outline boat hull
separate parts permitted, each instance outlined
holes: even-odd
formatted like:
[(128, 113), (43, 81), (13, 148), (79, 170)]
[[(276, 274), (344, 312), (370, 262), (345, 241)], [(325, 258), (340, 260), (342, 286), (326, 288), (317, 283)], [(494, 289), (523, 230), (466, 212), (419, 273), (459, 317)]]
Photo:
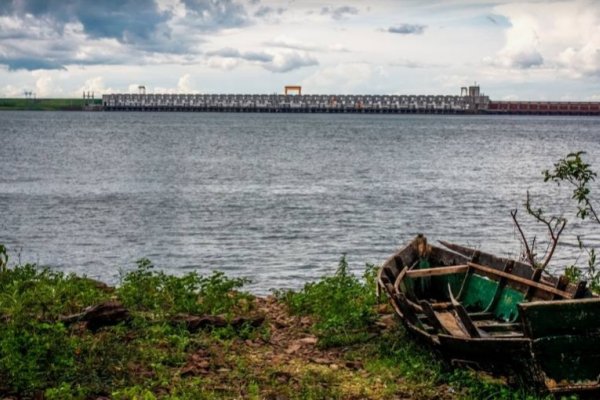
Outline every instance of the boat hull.
[(386, 260), (378, 275), (378, 287), (387, 297), (408, 332), (417, 340), (428, 345), (449, 363), (473, 368), (510, 377), (514, 380), (542, 392), (563, 393), (591, 391), (600, 393), (600, 299), (583, 290), (581, 285), (566, 284), (563, 280), (552, 277), (545, 277), (525, 263), (502, 258), (463, 247), (449, 244), (450, 249), (429, 246), (428, 261), (433, 267), (420, 271), (416, 266), (420, 257), (415, 244), (411, 243)]

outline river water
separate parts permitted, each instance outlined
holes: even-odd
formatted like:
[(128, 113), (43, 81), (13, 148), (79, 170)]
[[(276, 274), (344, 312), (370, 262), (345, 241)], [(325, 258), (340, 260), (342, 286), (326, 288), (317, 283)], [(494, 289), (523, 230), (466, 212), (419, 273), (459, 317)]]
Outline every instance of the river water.
[[(587, 150), (587, 160), (600, 171), (600, 119), (580, 117), (288, 114), (135, 113), (0, 112), (0, 242), (8, 246), (13, 261), (34, 262), (67, 272), (75, 272), (113, 283), (141, 257), (150, 258), (156, 266), (170, 273), (223, 271), (230, 275), (250, 277), (252, 290), (263, 294), (271, 288), (294, 288), (334, 270), (341, 255), (346, 254), (352, 270), (359, 274), (365, 263), (380, 263), (416, 233), (423, 232), (433, 241), (441, 238), (504, 255), (519, 255), (520, 247), (510, 216), (510, 209), (522, 207), (528, 189), (537, 204), (565, 214), (571, 221), (552, 268), (559, 269), (578, 257), (574, 236), (582, 233), (590, 246), (600, 246), (600, 228), (576, 221), (568, 191), (543, 182), (541, 172), (570, 151)], [(546, 233), (520, 212), (524, 227), (543, 244)]]

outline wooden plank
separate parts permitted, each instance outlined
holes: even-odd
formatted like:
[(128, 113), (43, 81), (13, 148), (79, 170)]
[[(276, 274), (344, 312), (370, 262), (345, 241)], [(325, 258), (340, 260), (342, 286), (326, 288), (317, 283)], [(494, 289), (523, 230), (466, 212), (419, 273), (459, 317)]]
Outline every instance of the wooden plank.
[(584, 335), (593, 332), (600, 332), (600, 298), (583, 299), (554, 301), (540, 301), (519, 304), (520, 313), (522, 316), (525, 332), (532, 338), (536, 338), (549, 336), (570, 335)]
[[(496, 270), (501, 271), (505, 268), (506, 263), (509, 259), (496, 256), (492, 254), (473, 249), (463, 246), (442, 241), (440, 241), (441, 244), (453, 251), (468, 257), (473, 257), (477, 252), (478, 260), (476, 261), (470, 261), (481, 265), (482, 264), (486, 265)], [(512, 260), (514, 263), (512, 274), (528, 279), (533, 272), (533, 268), (527, 264), (517, 261)]]
[(435, 313), (438, 320), (443, 327), (444, 331), (448, 332), (451, 335), (455, 337), (468, 337), (468, 335), (462, 328), (458, 322), (456, 317), (454, 313), (450, 311), (443, 312), (437, 312)]
[(519, 283), (530, 287), (534, 287), (543, 291), (560, 296), (566, 299), (570, 299), (573, 298), (573, 294), (555, 288), (541, 283), (535, 282), (529, 279), (523, 278), (522, 277), (510, 274), (488, 267), (474, 263), (468, 262), (467, 264), (472, 267), (480, 271), (493, 275), (504, 277), (513, 282)]
[(477, 338), (481, 337), (480, 333), (473, 323), (473, 322), (468, 315), (463, 305), (458, 302), (454, 297), (450, 288), (450, 285), (448, 285), (448, 289), (451, 302), (461, 323), (467, 332), (470, 337)]
[[(565, 290), (568, 286), (569, 280), (565, 275), (561, 275), (559, 278), (555, 287), (559, 290)], [(555, 295), (553, 296), (553, 300), (555, 300), (559, 298), (559, 296)]]
[(398, 293), (400, 293), (400, 284), (404, 278), (404, 277), (407, 273), (408, 269), (408, 267), (404, 267), (400, 273), (398, 275), (394, 283), (394, 290)]
[(452, 266), (434, 267), (431, 268), (416, 270), (407, 271), (406, 276), (412, 278), (424, 277), (433, 276), (443, 275), (466, 272), (469, 269), (468, 265), (456, 265)]
[(492, 331), (490, 330), (499, 331), (509, 330), (518, 331), (522, 329), (522, 325), (519, 323), (506, 323), (498, 322), (494, 320), (485, 320), (481, 321), (475, 321), (474, 323), (476, 327), (482, 329), (486, 331)]
[(469, 313), (469, 318), (470, 316), (471, 320), (483, 320), (490, 319), (494, 318), (494, 314), (490, 312), (476, 312), (472, 313)]
[[(498, 270), (502, 270), (505, 263), (508, 259), (499, 257), (485, 252), (480, 252), (480, 256), (478, 264), (486, 265)], [(514, 268), (511, 274), (529, 279), (534, 269), (529, 265), (520, 261), (515, 261)], [(463, 255), (470, 258), (476, 250), (474, 249), (459, 245), (450, 243), (444, 241), (440, 241), (441, 244), (454, 252)], [(559, 278), (552, 276), (543, 276), (541, 282), (547, 283), (551, 286), (555, 286)], [(570, 282), (564, 290), (573, 294), (568, 298), (578, 298), (575, 294), (577, 289), (577, 285)], [(552, 296), (548, 293), (542, 293), (538, 292), (535, 297), (547, 297), (547, 300), (551, 300)]]
[[(498, 286), (493, 298), (488, 307), (486, 307), (485, 311), (493, 310), (496, 305), (500, 299), (502, 295), (502, 293), (506, 286), (507, 282), (507, 278), (502, 276), (498, 283)], [(514, 266), (514, 260), (508, 260), (504, 267), (503, 272), (508, 273), (506, 274), (511, 274)]]
[(445, 331), (441, 323), (432, 307), (430, 303), (424, 300), (421, 300), (420, 304), (423, 314), (428, 318), (428, 323), (436, 329), (440, 333), (446, 332)]
[(403, 293), (395, 293), (394, 296), (395, 303), (398, 307), (404, 317), (407, 321), (413, 325), (418, 327), (422, 327), (422, 325), (416, 314), (412, 309), (407, 303), (406, 298)]
[[(532, 274), (531, 280), (535, 282), (539, 282), (541, 278), (543, 269), (539, 268), (536, 268)], [(527, 300), (531, 300), (535, 292), (535, 288), (533, 286), (529, 286), (529, 287), (525, 295), (525, 299)], [(556, 293), (554, 296), (557, 297)]]

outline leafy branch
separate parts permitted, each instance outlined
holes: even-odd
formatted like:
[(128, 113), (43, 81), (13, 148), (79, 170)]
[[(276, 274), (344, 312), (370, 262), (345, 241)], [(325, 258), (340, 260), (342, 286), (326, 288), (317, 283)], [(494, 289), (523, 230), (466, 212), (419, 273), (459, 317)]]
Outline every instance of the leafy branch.
[(545, 217), (541, 208), (534, 210), (532, 207), (529, 191), (527, 191), (527, 196), (525, 205), (527, 212), (539, 222), (544, 224), (547, 228), (550, 237), (551, 243), (549, 251), (547, 251), (544, 260), (541, 265), (540, 269), (544, 270), (550, 261), (558, 244), (560, 236), (565, 228), (567, 222), (566, 218), (562, 217), (551, 216), (549, 219)]
[(548, 231), (550, 239), (550, 243), (545, 252), (544, 260), (538, 263), (535, 259), (535, 236), (530, 245), (517, 219), (517, 209), (511, 211), (512, 218), (520, 234), (522, 243), (525, 247), (525, 255), (530, 265), (534, 268), (539, 268), (543, 270), (546, 268), (553, 256), (561, 235), (566, 225), (567, 221), (565, 218), (552, 216), (548, 218), (544, 214), (542, 208), (534, 209), (531, 204), (531, 199), (528, 191), (525, 205), (527, 213), (533, 217), (537, 221), (545, 225)]
[(597, 174), (591, 170), (590, 165), (584, 162), (582, 156), (586, 152), (580, 151), (574, 153), (570, 153), (564, 158), (555, 163), (553, 171), (547, 170), (543, 171), (545, 183), (551, 180), (559, 185), (564, 181), (574, 186), (572, 197), (578, 204), (578, 209), (577, 216), (584, 220), (590, 216), (600, 225), (600, 219), (596, 211), (593, 206), (590, 196), (590, 183), (595, 180)]

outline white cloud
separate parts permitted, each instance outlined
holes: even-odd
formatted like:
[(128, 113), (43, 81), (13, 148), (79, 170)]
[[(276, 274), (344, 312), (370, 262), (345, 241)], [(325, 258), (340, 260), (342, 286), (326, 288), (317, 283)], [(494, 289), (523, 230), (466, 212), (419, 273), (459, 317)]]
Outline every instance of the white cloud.
[(138, 93), (140, 84), (136, 83), (132, 83), (128, 85), (127, 93)]
[(299, 68), (318, 65), (319, 63), (317, 59), (308, 53), (299, 51), (285, 51), (276, 53), (271, 61), (262, 66), (269, 71), (282, 73), (294, 70)]
[(596, 1), (585, 0), (567, 1), (504, 4), (496, 7), (495, 12), (506, 17), (511, 25), (506, 31), (505, 46), (493, 57), (489, 57), (484, 60), (487, 64), (499, 67), (518, 69), (526, 69), (534, 67), (543, 67), (573, 78), (600, 75), (600, 10)]
[(236, 58), (230, 58), (212, 57), (208, 59), (207, 64), (210, 68), (218, 69), (226, 71), (229, 71), (237, 67), (241, 64), (241, 60)]
[(319, 46), (311, 42), (298, 40), (285, 35), (280, 35), (266, 42), (265, 41), (265, 45), (273, 47), (277, 47), (307, 51), (311, 51), (318, 50)]
[(187, 93), (191, 94), (198, 93), (198, 90), (195, 89), (195, 83), (193, 79), (190, 74), (185, 74), (179, 78), (177, 86), (177, 89), (179, 93)]
[(38, 98), (54, 96), (58, 95), (62, 95), (63, 89), (58, 85), (50, 72), (41, 70), (39, 71), (35, 71), (31, 74), (36, 78), (34, 92)]
[[(600, 74), (600, 3), (591, 0), (525, 1), (451, 0), (447, 2), (373, 0), (367, 5), (359, 0), (336, 2), (262, 0), (252, 3), (235, 0), (156, 0), (159, 19), (149, 25), (144, 22), (145, 15), (127, 14), (121, 22), (132, 23), (148, 36), (97, 32), (90, 36), (90, 29), (114, 29), (101, 24), (94, 26), (73, 17), (56, 24), (59, 13), (44, 16), (28, 13), (0, 13), (0, 95), (21, 95), (24, 89), (56, 96), (79, 96), (82, 88), (89, 88), (97, 93), (108, 90), (126, 91), (129, 83), (138, 81), (147, 85), (150, 91), (199, 91), (202, 78), (202, 91), (220, 93), (270, 93), (290, 82), (304, 83), (304, 92), (401, 93), (457, 93), (460, 87), (477, 80), (493, 99), (513, 94), (522, 99), (545, 97), (556, 100), (566, 92), (583, 99), (597, 94)], [(418, 25), (426, 27), (422, 35), (405, 35), (386, 32), (390, 26), (402, 33), (419, 31)], [(272, 10), (266, 18), (253, 16), (261, 7)], [(33, 0), (6, 3), (11, 7), (16, 4), (33, 4)], [(52, 71), (46, 75), (32, 75), (32, 70)], [(283, 5), (287, 11), (280, 13), (276, 10)], [(153, 32), (145, 32), (151, 24)]]
[(11, 98), (19, 97), (23, 96), (24, 90), (26, 89), (24, 89), (10, 84), (5, 86), (0, 90), (0, 94), (2, 97)]
[(93, 78), (87, 79), (81, 87), (73, 92), (72, 95), (75, 97), (79, 97), (85, 92), (93, 92), (95, 97), (99, 97), (100, 95), (114, 92), (113, 88), (107, 88), (105, 85), (104, 78), (101, 76), (94, 76)]
[(359, 92), (366, 93), (372, 92), (386, 79), (386, 74), (384, 69), (367, 63), (350, 63), (348, 64), (339, 64), (335, 66), (322, 68), (317, 71), (302, 81), (303, 86), (309, 88), (312, 93), (355, 93)]

